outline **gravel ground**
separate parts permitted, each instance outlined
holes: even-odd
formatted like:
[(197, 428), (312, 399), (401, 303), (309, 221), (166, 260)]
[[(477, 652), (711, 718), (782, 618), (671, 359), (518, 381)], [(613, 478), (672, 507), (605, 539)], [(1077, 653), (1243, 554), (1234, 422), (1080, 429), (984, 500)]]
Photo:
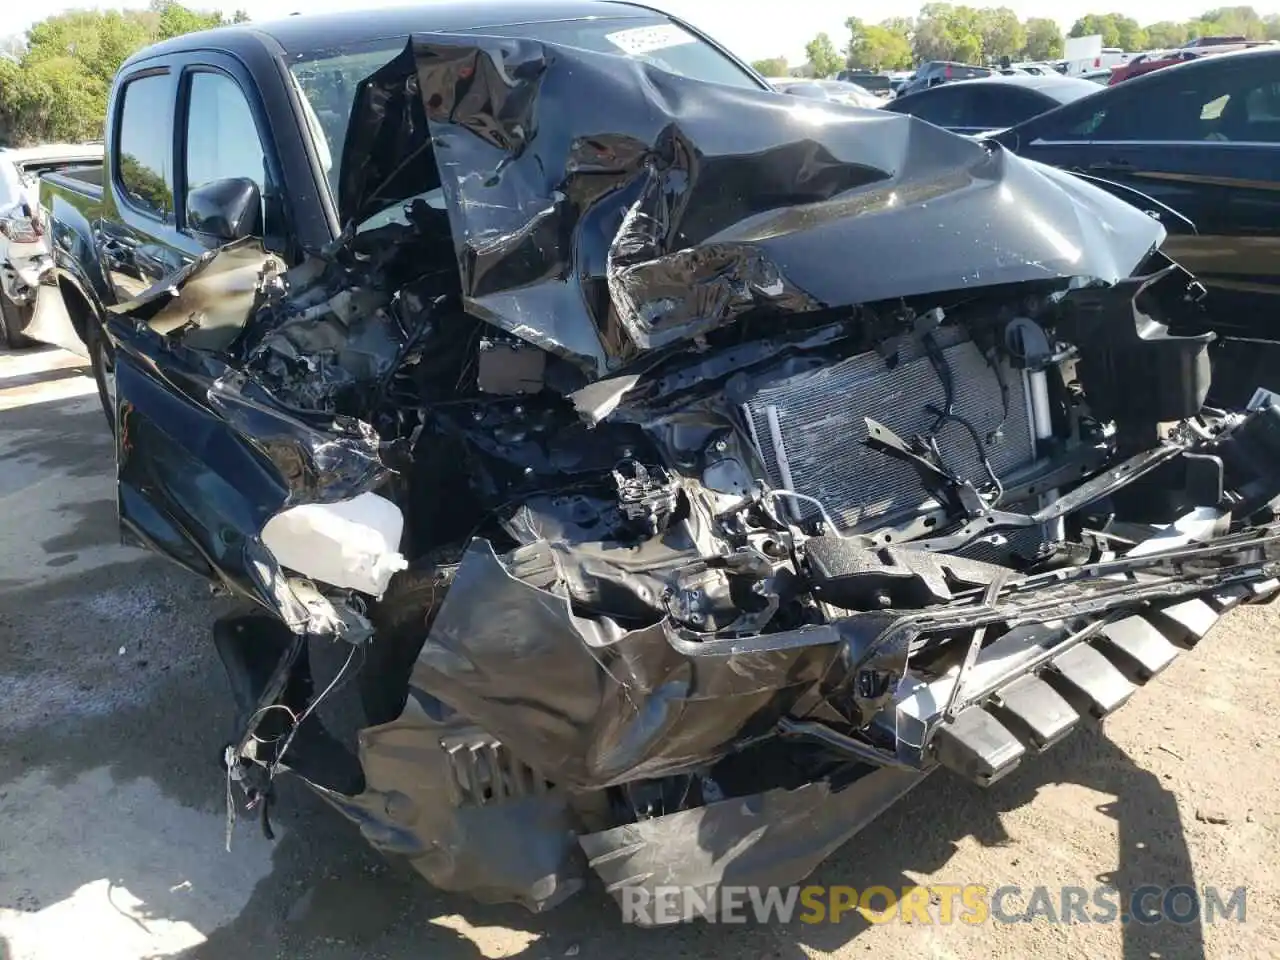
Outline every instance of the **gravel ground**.
[(933, 777), (824, 863), (811, 882), (854, 886), (962, 883), (1136, 888), (1144, 884), (1247, 887), (1247, 922), (1205, 924), (873, 924), (854, 912), (835, 925), (692, 926), (648, 931), (622, 925), (612, 901), (596, 888), (545, 917), (443, 894), (367, 848), (349, 824), (306, 791), (287, 784), (277, 808), (278, 840), (272, 845), (241, 822), (230, 855), (223, 848), (225, 822), (218, 752), (233, 731), (223, 677), (208, 639), (208, 625), (220, 609), (203, 583), (157, 558), (117, 544), (109, 442), (91, 383), (64, 353), (0, 354), (0, 767), (0, 956), (24, 960), (147, 958), (399, 958), (734, 957), (1022, 958), (1026, 957), (1227, 958), (1280, 956), (1276, 791), (1280, 751), (1267, 730), (1280, 711), (1280, 660), (1274, 647), (1280, 606), (1238, 609), (1195, 651), (1183, 657), (1100, 729), (1084, 729), (986, 792), (943, 774)]

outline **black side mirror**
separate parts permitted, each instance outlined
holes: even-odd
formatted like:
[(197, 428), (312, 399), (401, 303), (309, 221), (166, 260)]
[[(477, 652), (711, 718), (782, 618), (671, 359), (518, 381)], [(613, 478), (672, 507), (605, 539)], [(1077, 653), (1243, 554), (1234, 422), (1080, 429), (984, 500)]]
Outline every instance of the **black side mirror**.
[(258, 185), (249, 178), (228, 178), (209, 182), (188, 191), (186, 207), (187, 224), (192, 231), (219, 242), (226, 243), (252, 236), (262, 236), (262, 198)]

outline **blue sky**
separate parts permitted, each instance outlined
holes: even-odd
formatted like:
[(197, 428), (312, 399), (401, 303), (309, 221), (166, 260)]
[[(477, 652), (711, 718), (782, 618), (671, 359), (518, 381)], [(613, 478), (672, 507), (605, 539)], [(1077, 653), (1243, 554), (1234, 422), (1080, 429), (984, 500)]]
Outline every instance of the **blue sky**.
[[(648, 0), (649, 5), (666, 9), (704, 30), (748, 60), (782, 54), (795, 61), (803, 59), (803, 45), (819, 31), (828, 31), (840, 46), (844, 41), (843, 21), (851, 15), (874, 21), (889, 16), (914, 14), (924, 0), (797, 0), (793, 4), (782, 0)], [(1133, 17), (1143, 24), (1160, 20), (1186, 20), (1222, 3), (1200, 0), (1062, 0), (1046, 11), (1046, 3), (1020, 0), (969, 0), (971, 5), (1008, 5), (1021, 17), (1051, 15), (1066, 28), (1083, 13), (1115, 10)], [(265, 20), (297, 12), (352, 8), (352, 0), (187, 0), (190, 6), (207, 9), (246, 9), (254, 19)], [(66, 9), (85, 7), (145, 7), (148, 0), (122, 0), (118, 2), (79, 2), (64, 0), (26, 0), (9, 4), (3, 18), (6, 32), (22, 31), (31, 23)], [(1253, 4), (1263, 14), (1280, 11), (1277, 0), (1262, 0)], [(372, 0), (370, 6), (417, 5), (422, 0)]]

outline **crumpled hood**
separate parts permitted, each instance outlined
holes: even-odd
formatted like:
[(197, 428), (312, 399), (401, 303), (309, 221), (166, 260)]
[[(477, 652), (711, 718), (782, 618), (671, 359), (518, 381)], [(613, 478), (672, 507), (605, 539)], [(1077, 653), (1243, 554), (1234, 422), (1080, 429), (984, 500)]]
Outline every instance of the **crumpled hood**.
[(1128, 276), (1165, 233), (1160, 224), (1137, 209), (1067, 174), (1017, 157), (995, 144), (954, 135), (912, 117), (700, 82), (669, 73), (639, 61), (546, 43), (481, 36), (414, 36), (404, 52), (360, 85), (344, 150), (338, 202), (344, 221), (358, 221), (427, 190), (443, 188), (467, 310), (578, 364), (590, 378), (605, 377), (645, 352), (684, 341), (750, 313), (774, 312), (780, 317), (831, 307), (1005, 283), (1081, 276), (1112, 281)]

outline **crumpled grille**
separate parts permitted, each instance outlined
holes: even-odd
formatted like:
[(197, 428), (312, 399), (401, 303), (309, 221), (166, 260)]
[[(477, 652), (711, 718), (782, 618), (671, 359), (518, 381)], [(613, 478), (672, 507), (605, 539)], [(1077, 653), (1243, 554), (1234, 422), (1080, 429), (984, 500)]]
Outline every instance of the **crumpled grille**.
[[(912, 468), (865, 447), (865, 417), (876, 419), (905, 439), (924, 432), (935, 422), (925, 405), (945, 406), (943, 383), (920, 347), (903, 350), (893, 370), (878, 353), (867, 353), (769, 385), (745, 405), (773, 485), (785, 488), (784, 472), (772, 437), (769, 408), (775, 409), (794, 491), (819, 499), (842, 530), (870, 520), (919, 510), (930, 502)], [(1028, 418), (1026, 393), (1020, 372), (1005, 366), (1003, 375), (1009, 389), (1008, 414), (1005, 418), (999, 379), (973, 342), (956, 328), (942, 328), (936, 335), (953, 374), (956, 414), (970, 422), (984, 439), (1004, 421), (1001, 437), (986, 448), (998, 476), (1034, 460), (1034, 442)], [(959, 423), (949, 422), (938, 432), (938, 446), (948, 467), (978, 485), (986, 481), (986, 473), (969, 434)], [(816, 516), (816, 510), (804, 507), (801, 515)]]

